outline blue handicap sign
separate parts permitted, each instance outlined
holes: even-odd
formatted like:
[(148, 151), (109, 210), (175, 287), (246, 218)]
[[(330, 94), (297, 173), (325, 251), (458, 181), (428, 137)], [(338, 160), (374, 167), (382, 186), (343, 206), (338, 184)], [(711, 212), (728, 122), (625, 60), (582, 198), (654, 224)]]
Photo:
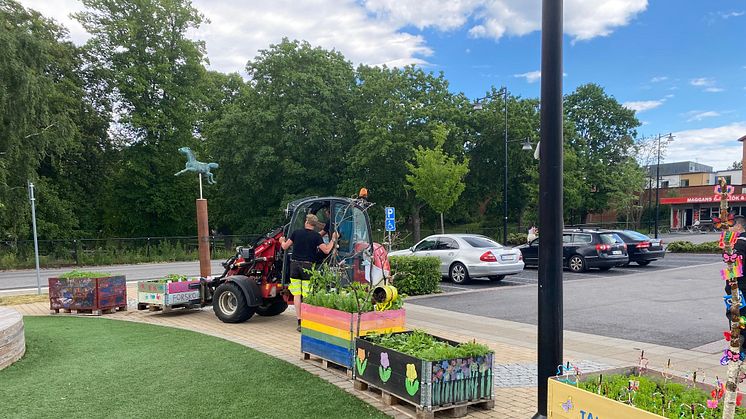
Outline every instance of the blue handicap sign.
[(387, 219), (385, 222), (385, 227), (386, 231), (396, 231), (396, 225), (394, 220), (392, 219)]
[(385, 216), (386, 220), (394, 220), (395, 218), (395, 208), (393, 207), (385, 207)]

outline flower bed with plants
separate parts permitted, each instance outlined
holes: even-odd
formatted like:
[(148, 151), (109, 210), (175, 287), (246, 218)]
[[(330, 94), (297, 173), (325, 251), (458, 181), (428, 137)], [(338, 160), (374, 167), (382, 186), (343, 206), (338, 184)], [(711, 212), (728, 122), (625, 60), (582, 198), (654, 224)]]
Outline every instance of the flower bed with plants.
[(169, 274), (165, 278), (153, 280), (138, 281), (138, 309), (141, 310), (151, 307), (169, 308), (184, 307), (191, 307), (195, 305), (200, 305), (200, 301), (201, 297), (199, 288), (191, 288), (191, 286), (199, 284), (199, 280), (190, 280), (184, 275)]
[(356, 366), (355, 375), (356, 379), (380, 389), (429, 412), (435, 411), (444, 406), (490, 402), (493, 397), (493, 363), (494, 353), (487, 346), (473, 342), (460, 343), (434, 336), (418, 330), (408, 332), (385, 334), (373, 334), (357, 339)]
[[(569, 375), (554, 377), (549, 380), (548, 399), (548, 418), (690, 418), (717, 418), (722, 417), (724, 382), (718, 382), (712, 385), (676, 377), (666, 373), (644, 369), (641, 373), (639, 368), (621, 368), (579, 376)], [(746, 419), (746, 409), (737, 407), (735, 418)], [(738, 404), (740, 406), (741, 395), (739, 393)]]
[(319, 271), (313, 270), (311, 278), (311, 290), (301, 306), (301, 351), (305, 354), (313, 355), (340, 365), (352, 370), (354, 363), (355, 338), (373, 333), (386, 333), (404, 331), (405, 313), (401, 296), (396, 296), (385, 304), (373, 304), (372, 292), (366, 284), (354, 283), (346, 287), (340, 287), (334, 274), (329, 271)]
[(116, 309), (127, 310), (126, 276), (113, 276), (109, 273), (72, 271), (55, 278), (48, 278), (50, 309), (57, 313), (61, 310), (74, 310), (84, 312), (89, 312), (100, 315), (103, 310), (112, 310)]

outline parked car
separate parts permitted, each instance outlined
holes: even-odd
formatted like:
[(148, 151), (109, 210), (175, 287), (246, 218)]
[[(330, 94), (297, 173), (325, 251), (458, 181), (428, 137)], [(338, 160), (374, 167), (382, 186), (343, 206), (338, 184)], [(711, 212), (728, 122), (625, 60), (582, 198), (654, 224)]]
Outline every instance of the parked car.
[[(627, 252), (627, 246), (619, 235), (611, 231), (591, 229), (565, 229), (563, 233), (563, 265), (573, 272), (583, 272), (590, 268), (597, 268), (603, 271), (609, 270), (613, 267), (628, 264), (629, 260)], [(538, 266), (539, 244), (539, 238), (517, 248), (522, 252), (525, 266)]]
[(635, 262), (641, 266), (646, 266), (655, 260), (664, 258), (665, 254), (665, 249), (662, 240), (648, 237), (648, 236), (633, 230), (617, 230), (613, 231), (626, 243), (630, 262)]
[(501, 281), (507, 276), (522, 272), (524, 265), (521, 252), (517, 249), (506, 247), (485, 236), (466, 234), (447, 234), (429, 236), (410, 248), (392, 252), (388, 256), (432, 256), (437, 257), (441, 260), (440, 268), (442, 276), (448, 276), (455, 284), (466, 284), (471, 278), (486, 277), (493, 281)]

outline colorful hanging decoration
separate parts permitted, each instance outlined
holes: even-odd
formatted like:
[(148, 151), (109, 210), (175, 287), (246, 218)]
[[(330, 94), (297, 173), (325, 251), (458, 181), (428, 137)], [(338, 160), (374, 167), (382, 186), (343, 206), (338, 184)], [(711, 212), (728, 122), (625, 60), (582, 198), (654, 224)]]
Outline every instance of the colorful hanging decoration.
[(729, 255), (727, 254), (723, 254), (724, 260), (727, 255), (730, 259), (730, 256), (736, 256), (733, 262), (728, 262), (727, 268), (721, 269), (721, 279), (728, 281), (734, 281), (739, 277), (743, 276), (743, 266), (740, 258), (738, 258), (736, 254)]
[(729, 244), (731, 248), (734, 246), (738, 237), (738, 233), (730, 231), (723, 231), (721, 234), (719, 242), (719, 247), (721, 248), (725, 248), (725, 244)]
[(730, 185), (725, 185), (717, 184), (714, 188), (714, 200), (719, 202), (722, 198), (722, 195), (725, 194), (727, 199), (731, 199), (731, 198), (735, 191), (734, 187)]
[(716, 216), (711, 217), (715, 229), (728, 228), (734, 226), (734, 214), (729, 212), (726, 216), (720, 217), (714, 217)]

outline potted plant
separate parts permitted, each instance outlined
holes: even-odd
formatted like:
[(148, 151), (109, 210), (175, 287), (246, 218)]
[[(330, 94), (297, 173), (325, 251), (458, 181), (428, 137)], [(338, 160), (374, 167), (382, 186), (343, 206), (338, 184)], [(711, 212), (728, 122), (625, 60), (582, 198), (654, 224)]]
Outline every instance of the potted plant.
[[(717, 381), (712, 385), (696, 381), (696, 373), (687, 379), (674, 376), (666, 370), (658, 371), (637, 367), (620, 368), (587, 374), (583, 374), (569, 366), (558, 366), (561, 375), (550, 378), (548, 389), (548, 418), (581, 418), (585, 419), (612, 418), (679, 418), (683, 417), (708, 418), (722, 417), (725, 381)], [(735, 418), (746, 418), (746, 410), (737, 406)], [(740, 407), (742, 395), (737, 402)]]
[(173, 308), (177, 308), (181, 307), (188, 308), (201, 305), (201, 296), (199, 288), (199, 280), (190, 280), (186, 275), (170, 274), (163, 278), (154, 280), (138, 281), (138, 310), (143, 310), (147, 309), (168, 311)]
[(351, 374), (354, 364), (355, 338), (372, 333), (383, 333), (404, 331), (405, 319), (402, 297), (389, 292), (387, 302), (377, 305), (373, 299), (373, 290), (368, 285), (354, 282), (348, 286), (342, 287), (333, 271), (329, 269), (315, 270), (311, 273), (311, 290), (301, 306), (301, 348), (304, 358), (308, 358), (312, 355), (345, 367)]
[(370, 335), (356, 339), (356, 379), (379, 389), (417, 407), (419, 416), (430, 416), (436, 411), (460, 406), (465, 409), (467, 405), (479, 404), (486, 408), (493, 408), (493, 362), (494, 352), (484, 345), (473, 342), (460, 343), (428, 334), (418, 329), (410, 332)]
[(99, 315), (106, 310), (117, 310), (126, 311), (127, 307), (126, 279), (124, 275), (112, 275), (108, 273), (79, 271), (75, 270), (57, 277), (48, 278), (50, 308), (55, 314), (62, 310), (84, 312)]

